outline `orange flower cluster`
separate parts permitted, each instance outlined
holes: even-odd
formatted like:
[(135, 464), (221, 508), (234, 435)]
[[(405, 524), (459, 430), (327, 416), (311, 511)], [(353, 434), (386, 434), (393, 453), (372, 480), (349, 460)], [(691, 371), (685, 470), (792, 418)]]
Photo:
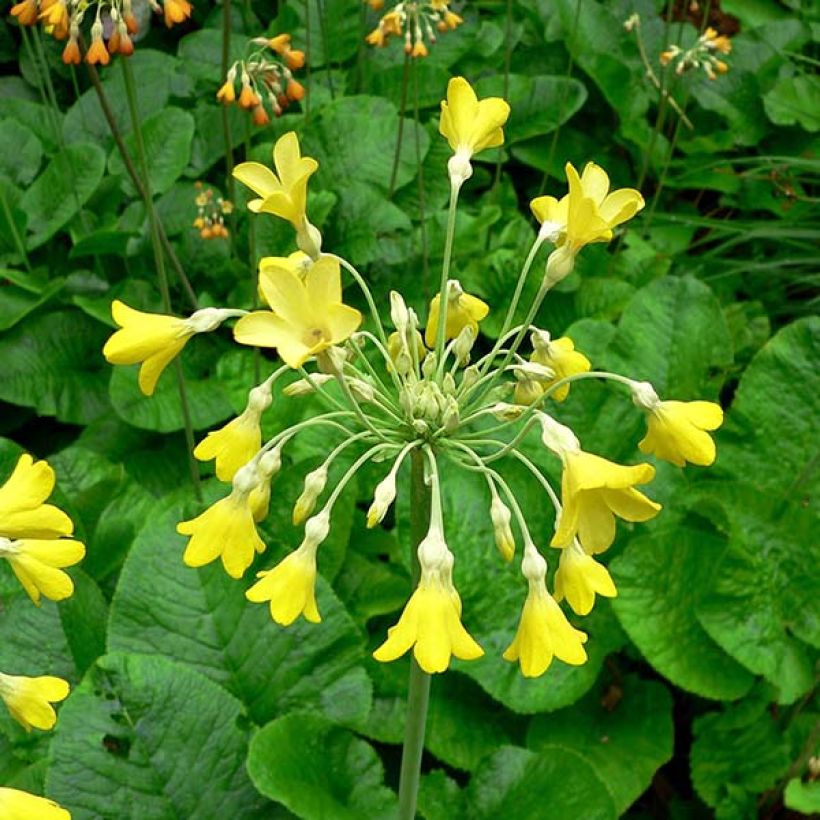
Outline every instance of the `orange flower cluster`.
[(693, 47), (687, 50), (675, 44), (670, 45), (660, 56), (660, 63), (665, 66), (675, 61), (675, 71), (679, 76), (691, 69), (702, 68), (710, 80), (715, 80), (718, 74), (724, 74), (728, 72), (729, 66), (725, 61), (718, 58), (715, 53), (726, 55), (730, 53), (732, 49), (731, 41), (727, 36), (719, 34), (714, 28), (709, 27), (698, 39)]
[(202, 239), (227, 238), (230, 233), (224, 223), (224, 216), (230, 214), (233, 210), (233, 203), (218, 196), (214, 197), (214, 191), (210, 188), (204, 189), (202, 181), (196, 181), (195, 186), (198, 191), (195, 201), (198, 211), (197, 216), (193, 222), (193, 226), (199, 230)]
[[(279, 117), (291, 102), (301, 101), (306, 93), (304, 86), (293, 77), (293, 71), (305, 66), (305, 53), (291, 47), (291, 35), (284, 33), (271, 38), (258, 37), (251, 40), (251, 44), (259, 48), (243, 60), (237, 61), (230, 67), (224, 83), (217, 92), (217, 99), (225, 105), (236, 103), (242, 108), (250, 112), (256, 125), (265, 125), (271, 121), (265, 101), (275, 116)], [(270, 59), (268, 49), (277, 55), (277, 59)], [(241, 84), (237, 95), (237, 78)]]
[[(61, 56), (65, 64), (78, 64), (84, 59), (79, 44), (82, 23), (92, 8), (96, 9), (90, 31), (91, 43), (85, 52), (85, 61), (90, 64), (108, 65), (112, 54), (132, 55), (134, 50), (133, 35), (137, 33), (139, 26), (132, 9), (131, 0), (21, 0), (12, 7), (11, 12), (20, 25), (32, 26), (41, 21), (45, 30), (60, 41), (68, 40)], [(166, 26), (170, 27), (189, 18), (192, 12), (192, 4), (186, 0), (162, 0), (162, 5), (156, 0), (149, 0), (149, 4), (157, 12), (163, 14)], [(103, 22), (103, 10), (110, 21), (110, 33), (105, 37), (105, 28)]]
[[(454, 29), (463, 23), (463, 18), (449, 9), (449, 0), (425, 0), (425, 2), (400, 2), (393, 9), (382, 16), (377, 26), (366, 38), (366, 42), (376, 47), (384, 47), (392, 36), (404, 36), (404, 52), (413, 58), (426, 57), (429, 52), (428, 44), (433, 45), (437, 40), (436, 31), (443, 33)], [(364, 0), (373, 10), (380, 11), (384, 5), (383, 0)]]

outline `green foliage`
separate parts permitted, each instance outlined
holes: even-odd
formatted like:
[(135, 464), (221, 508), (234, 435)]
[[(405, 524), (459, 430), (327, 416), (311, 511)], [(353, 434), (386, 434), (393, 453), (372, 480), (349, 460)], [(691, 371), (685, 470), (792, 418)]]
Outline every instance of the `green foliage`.
[[(710, 80), (700, 66), (678, 73), (658, 58), (672, 44), (691, 49), (707, 23), (669, 15), (684, 5), (643, 0), (550, 0), (452, 3), (465, 24), (438, 36), (427, 58), (406, 61), (399, 37), (380, 50), (363, 44), (380, 17), (362, 0), (231, 4), (230, 62), (246, 55), (251, 38), (289, 32), (310, 68), (293, 72), (308, 94), (263, 128), (214, 97), (222, 82), (222, 4), (200, 0), (191, 21), (169, 29), (146, 18), (131, 62), (150, 185), (164, 233), (172, 313), (193, 311), (185, 275), (200, 306), (258, 307), (254, 271), (260, 256), (285, 256), (296, 249), (290, 224), (246, 210), (250, 193), (226, 175), (225, 135), (233, 164), (250, 159), (270, 165), (273, 143), (291, 129), (320, 167), (310, 183), (308, 213), (323, 233), (323, 249), (351, 260), (364, 273), (385, 316), (389, 290), (399, 290), (424, 321), (443, 258), (450, 150), (437, 128), (447, 78), (463, 74), (482, 96), (505, 95), (513, 106), (503, 148), (481, 153), (462, 192), (453, 260), (454, 276), (492, 306), (474, 354), (486, 353), (496, 338), (536, 227), (527, 204), (539, 194), (564, 195), (564, 164), (595, 161), (608, 170), (614, 187), (640, 187), (647, 207), (608, 244), (586, 247), (574, 272), (549, 294), (535, 321), (554, 336), (569, 335), (597, 368), (651, 381), (663, 399), (720, 401), (726, 411), (714, 467), (679, 470), (636, 451), (646, 423), (619, 384), (583, 381), (549, 411), (576, 430), (585, 449), (623, 463), (653, 462), (658, 475), (646, 492), (665, 507), (655, 522), (619, 526), (618, 540), (604, 557), (619, 594), (571, 623), (588, 634), (586, 665), (553, 664), (542, 678), (528, 679), (499, 656), (512, 640), (527, 587), (516, 566), (503, 563), (494, 544), (486, 482), (443, 465), (443, 501), (465, 624), (487, 654), (433, 678), (418, 811), (427, 820), (466, 818), (783, 818), (820, 812), (816, 769), (820, 578), (817, 571), (820, 324), (818, 318), (818, 79), (814, 74), (820, 18), (811, 3), (773, 0), (705, 4), (717, 29), (732, 34), (727, 71)], [(344, 491), (319, 554), (318, 623), (274, 624), (266, 606), (245, 600), (254, 572), (269, 569), (300, 542), (290, 514), (306, 472), (319, 465), (329, 438), (310, 433), (287, 451), (261, 531), (267, 547), (239, 583), (217, 566), (186, 568), (177, 524), (229, 492), (201, 465), (205, 501), (197, 502), (186, 459), (186, 414), (198, 441), (243, 410), (248, 389), (276, 367), (272, 356), (229, 347), (229, 330), (193, 337), (179, 359), (188, 410), (172, 363), (149, 400), (138, 391), (136, 366), (111, 368), (102, 357), (114, 298), (145, 311), (163, 311), (147, 211), (106, 117), (136, 164), (136, 144), (119, 56), (99, 69), (106, 111), (84, 65), (64, 67), (61, 44), (8, 18), (0, 28), (0, 485), (24, 450), (49, 460), (58, 475), (54, 501), (69, 513), (86, 548), (69, 600), (35, 607), (0, 560), (0, 672), (17, 675), (59, 675), (73, 686), (53, 733), (26, 732), (0, 707), (0, 784), (46, 794), (82, 818), (395, 818), (409, 663), (379, 664), (370, 657), (410, 594), (409, 506), (402, 472), (397, 504), (380, 529), (366, 530), (364, 512), (387, 465), (368, 466)], [(559, 553), (546, 547), (556, 522), (545, 495), (522, 467), (508, 471), (511, 485), (553, 573)], [(233, 202), (228, 239), (203, 239), (194, 224), (197, 196), (208, 190)], [(314, 412), (318, 399), (285, 399), (277, 389), (263, 429), (268, 437)], [(561, 467), (532, 434), (523, 447), (554, 482)], [(533, 297), (547, 256), (542, 250), (523, 294)], [(331, 472), (330, 489), (353, 460), (353, 447)], [(633, 11), (641, 15), (639, 31), (623, 29)], [(345, 301), (367, 307), (352, 285)]]

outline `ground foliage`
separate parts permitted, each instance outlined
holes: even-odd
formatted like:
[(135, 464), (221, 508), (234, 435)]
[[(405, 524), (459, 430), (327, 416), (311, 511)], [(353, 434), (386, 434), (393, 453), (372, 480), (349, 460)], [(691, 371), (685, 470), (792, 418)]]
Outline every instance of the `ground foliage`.
[[(817, 317), (818, 37), (816, 6), (799, 0), (704, 3), (711, 23), (733, 35), (729, 71), (713, 80), (698, 71), (666, 78), (693, 129), (659, 101), (625, 20), (636, 11), (652, 66), (668, 43), (692, 44), (704, 19), (653, 0), (513, 0), (465, 3), (463, 24), (411, 65), (395, 191), (390, 190), (404, 67), (401, 45), (371, 51), (361, 40), (377, 18), (357, 0), (233, 3), (231, 53), (239, 56), (249, 35), (288, 31), (308, 55), (307, 98), (261, 129), (232, 108), (228, 121), (236, 154), (269, 162), (273, 140), (293, 128), (321, 168), (311, 186), (311, 214), (332, 249), (364, 268), (380, 299), (398, 288), (422, 315), (439, 267), (448, 188), (436, 111), (449, 75), (464, 74), (483, 95), (507, 93), (513, 109), (504, 149), (484, 155), (463, 197), (454, 262), (455, 276), (494, 307), (482, 330), (492, 340), (534, 229), (525, 204), (539, 192), (560, 193), (564, 163), (594, 160), (609, 170), (616, 187), (641, 184), (648, 207), (609, 248), (591, 248), (543, 306), (538, 324), (571, 337), (596, 365), (651, 381), (664, 396), (720, 400), (728, 412), (712, 470), (659, 468), (653, 492), (666, 512), (634, 532), (623, 526), (608, 563), (620, 595), (588, 618), (590, 663), (578, 668), (556, 662), (543, 678), (527, 680), (496, 656), (513, 636), (521, 589), (514, 568), (494, 564), (490, 525), (453, 526), (448, 533), (470, 630), (489, 652), (434, 679), (419, 811), (426, 818), (784, 817), (818, 810), (820, 786), (806, 772), (818, 744), (816, 693), (820, 619), (817, 537), (820, 323)], [(361, 480), (349, 493), (320, 560), (322, 624), (279, 629), (219, 568), (184, 568), (175, 523), (195, 510), (185, 464), (180, 403), (170, 372), (150, 400), (138, 393), (134, 369), (113, 369), (101, 358), (113, 297), (147, 310), (161, 310), (144, 208), (120, 157), (84, 66), (70, 70), (59, 61), (60, 44), (41, 38), (56, 107), (42, 90), (45, 64), (9, 17), (0, 24), (0, 435), (0, 475), (6, 476), (22, 448), (49, 459), (58, 473), (58, 501), (72, 516), (88, 549), (71, 600), (34, 608), (1, 565), (0, 667), (21, 674), (60, 674), (73, 684), (54, 734), (27, 734), (0, 712), (0, 782), (47, 794), (71, 809), (75, 817), (390, 817), (394, 810), (408, 663), (379, 666), (369, 656), (408, 593), (405, 501), (383, 531), (363, 527), (373, 481)], [(155, 23), (132, 56), (153, 190), (165, 230), (202, 303), (250, 307), (254, 293), (251, 247), (258, 256), (290, 252), (292, 235), (272, 217), (247, 218), (243, 190), (227, 185), (219, 103), (222, 8), (197, 0), (192, 20), (168, 31)], [(191, 344), (182, 359), (198, 436), (241, 410), (255, 360), (219, 335)], [(633, 458), (641, 424), (623, 394), (586, 382), (563, 412), (590, 449), (614, 459)], [(318, 463), (318, 442), (306, 442), (276, 481), (266, 534), (270, 553), (282, 554), (299, 540), (288, 518), (303, 472)], [(228, 239), (204, 241), (193, 226), (197, 179), (237, 201)], [(449, 520), (483, 521), (484, 487), (478, 482), (446, 483)], [(100, 73), (115, 119), (132, 147), (122, 76), (115, 61)], [(293, 422), (293, 403), (275, 402), (267, 417), (272, 430)], [(189, 309), (180, 281), (172, 278), (172, 303), (181, 314)], [(543, 502), (521, 490), (527, 514), (537, 520)], [(537, 530), (548, 541), (552, 523), (545, 515)]]

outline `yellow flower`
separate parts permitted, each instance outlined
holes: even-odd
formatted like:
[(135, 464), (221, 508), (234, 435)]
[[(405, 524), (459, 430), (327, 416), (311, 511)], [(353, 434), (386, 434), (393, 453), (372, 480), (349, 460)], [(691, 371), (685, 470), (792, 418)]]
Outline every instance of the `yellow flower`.
[(283, 626), (290, 626), (301, 613), (308, 622), (317, 623), (321, 621), (315, 598), (316, 566), (316, 545), (303, 544), (300, 548), (291, 553), (271, 570), (257, 573), (259, 579), (246, 593), (246, 598), (250, 601), (259, 603), (269, 601), (271, 618), (277, 623)]
[(518, 405), (529, 405), (540, 400), (544, 393), (544, 389), (541, 383), (535, 379), (524, 377), (519, 377), (515, 386), (513, 402)]
[(73, 533), (73, 525), (69, 517), (55, 506), (44, 503), (53, 490), (55, 482), (54, 470), (44, 461), (34, 461), (30, 455), (23, 453), (11, 475), (0, 488), (0, 537), (11, 538), (56, 538)]
[(264, 277), (260, 276), (260, 286), (273, 312), (257, 311), (241, 318), (234, 328), (235, 339), (242, 344), (276, 348), (281, 358), (292, 368), (301, 367), (308, 358), (346, 339), (359, 327), (362, 317), (359, 311), (342, 303), (342, 293), (339, 263), (334, 257), (323, 256), (309, 268), (303, 279), (287, 267), (267, 266)]
[(563, 454), (562, 498), (563, 508), (557, 529), (550, 545), (565, 548), (577, 536), (586, 552), (592, 554), (606, 550), (614, 541), (616, 529), (614, 515), (633, 522), (642, 522), (653, 518), (662, 507), (635, 489), (632, 485), (650, 482), (656, 473), (650, 464), (623, 466), (586, 452), (566, 450)]
[(558, 569), (555, 575), (555, 599), (559, 602), (565, 598), (574, 611), (579, 615), (586, 615), (593, 609), (596, 593), (606, 597), (617, 597), (617, 591), (607, 569), (584, 552), (576, 540), (571, 545), (562, 550)]
[(103, 349), (103, 354), (109, 363), (121, 365), (140, 363), (139, 384), (141, 391), (148, 396), (153, 394), (158, 380), (164, 369), (182, 349), (196, 331), (188, 320), (166, 315), (142, 312), (131, 308), (116, 299), (112, 304), (112, 316), (120, 328), (107, 341)]
[(519, 661), (521, 672), (526, 677), (538, 677), (546, 671), (555, 657), (571, 665), (581, 665), (588, 659), (583, 646), (587, 639), (587, 635), (571, 626), (559, 606), (546, 589), (543, 577), (529, 579), (529, 589), (515, 637), (513, 641), (503, 654), (504, 660)]
[(48, 730), (53, 728), (57, 719), (56, 712), (50, 703), (62, 701), (68, 696), (70, 689), (69, 684), (61, 678), (50, 676), (31, 677), (6, 675), (0, 672), (0, 697), (6, 704), (12, 716), (29, 732), (33, 728)]
[(227, 573), (234, 578), (240, 578), (253, 561), (255, 551), (261, 554), (266, 548), (256, 530), (250, 496), (253, 488), (257, 486), (256, 478), (248, 479), (241, 469), (234, 478), (234, 488), (228, 496), (216, 502), (196, 518), (177, 524), (177, 533), (191, 536), (183, 556), (184, 563), (191, 567), (200, 567), (208, 564), (220, 557)]
[(271, 405), (271, 388), (265, 383), (250, 391), (246, 409), (237, 417), (218, 430), (210, 432), (194, 449), (193, 454), (200, 461), (216, 460), (216, 474), (220, 481), (231, 481), (239, 469), (253, 458), (260, 449), (262, 436), (260, 421), (262, 413)]
[(73, 580), (61, 569), (78, 563), (85, 556), (85, 548), (82, 543), (69, 539), (33, 539), (11, 540), (0, 536), (0, 557), (8, 560), (15, 575), (33, 602), (39, 606), (41, 595), (50, 600), (61, 601), (71, 596), (74, 590)]
[[(489, 313), (489, 306), (480, 299), (463, 291), (459, 283), (453, 279), (448, 284), (448, 297), (447, 314), (445, 328), (445, 339), (455, 339), (464, 327), (471, 327), (478, 334), (478, 322), (484, 319)], [(425, 336), (426, 345), (431, 349), (435, 347), (439, 318), (440, 295), (438, 293), (431, 301)]]
[(469, 82), (463, 77), (450, 78), (447, 90), (447, 100), (441, 102), (440, 132), (448, 141), (454, 152), (461, 155), (467, 160), (475, 154), (485, 149), (502, 145), (504, 141), (503, 126), (509, 117), (510, 107), (504, 99), (493, 97), (479, 101)]
[(455, 589), (437, 574), (423, 572), (421, 581), (408, 602), (397, 624), (388, 631), (388, 639), (372, 654), (375, 659), (384, 662), (397, 659), (412, 647), (415, 658), (422, 670), (428, 673), (444, 672), (448, 667), (452, 656), (465, 660), (477, 659), (485, 653), (465, 629), (460, 620), (461, 602)]
[[(590, 370), (592, 365), (583, 354), (575, 350), (573, 341), (567, 337), (551, 340), (546, 332), (537, 332), (532, 335), (533, 345), (535, 349), (530, 358), (532, 362), (548, 367), (554, 371), (554, 378), (540, 383), (545, 391), (559, 380)], [(567, 383), (561, 386), (550, 395), (557, 401), (563, 401), (567, 398), (571, 385)]]
[(719, 428), (723, 420), (723, 411), (718, 404), (705, 401), (682, 402), (678, 401), (660, 401), (647, 412), (647, 434), (638, 446), (642, 452), (655, 455), (680, 467), (684, 467), (686, 462), (702, 466), (709, 466), (714, 462), (716, 455), (715, 443), (707, 432)]
[(301, 156), (299, 141), (296, 133), (291, 131), (282, 136), (276, 143), (273, 150), (273, 160), (276, 172), (257, 162), (245, 162), (237, 165), (232, 174), (255, 193), (260, 198), (249, 201), (248, 208), (254, 212), (271, 213), (290, 222), (298, 232), (303, 227), (306, 217), (307, 187), (309, 178), (319, 167), (315, 159)]
[(6, 820), (57, 820), (71, 820), (71, 814), (52, 800), (12, 788), (0, 787), (0, 816)]

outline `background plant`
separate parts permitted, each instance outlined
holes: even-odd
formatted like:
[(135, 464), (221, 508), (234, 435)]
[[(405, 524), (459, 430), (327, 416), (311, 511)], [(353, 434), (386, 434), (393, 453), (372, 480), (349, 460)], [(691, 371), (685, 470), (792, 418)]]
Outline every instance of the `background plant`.
[[(514, 806), (521, 817), (647, 815), (778, 816), (817, 808), (810, 756), (816, 753), (817, 546), (817, 419), (816, 20), (808, 3), (701, 3), (693, 23), (677, 4), (584, 0), (452, 4), (464, 21), (406, 69), (402, 46), (375, 49), (363, 42), (381, 15), (353, 0), (195, 6), (190, 23), (146, 26), (129, 63), (137, 85), (137, 107), (174, 313), (212, 304), (253, 305), (253, 259), (289, 248), (286, 225), (246, 218), (242, 191), (227, 190), (224, 116), (234, 157), (268, 161), (274, 138), (293, 128), (319, 163), (310, 210), (333, 249), (361, 264), (381, 303), (396, 288), (422, 316), (435, 270), (447, 221), (446, 147), (436, 138), (437, 106), (449, 75), (465, 74), (483, 96), (506, 95), (513, 105), (506, 146), (477, 169), (465, 198), (453, 268), (463, 285), (496, 308), (481, 325), (487, 350), (499, 329), (521, 259), (535, 235), (522, 203), (563, 188), (563, 162), (597, 161), (620, 187), (641, 179), (647, 207), (611, 251), (591, 247), (539, 312), (538, 324), (571, 337), (594, 365), (651, 380), (665, 395), (721, 400), (728, 412), (715, 467), (703, 474), (659, 465), (654, 495), (667, 508), (662, 519), (618, 536), (608, 567), (621, 594), (588, 619), (591, 663), (577, 669), (559, 664), (536, 683), (485, 660), (464, 665), (434, 682), (420, 810), (425, 817), (490, 816)], [(57, 674), (73, 684), (53, 736), (26, 737), (0, 716), (3, 783), (48, 793), (79, 816), (123, 814), (133, 803), (158, 816), (247, 816), (390, 815), (396, 781), (406, 669), (378, 667), (368, 656), (406, 598), (406, 505), (383, 530), (367, 532), (364, 520), (376, 474), (345, 491), (319, 588), (322, 630), (304, 624), (280, 633), (216, 569), (186, 570), (174, 524), (195, 514), (185, 453), (184, 416), (175, 376), (166, 376), (150, 403), (139, 394), (135, 372), (107, 367), (99, 350), (113, 329), (108, 306), (113, 298), (160, 311), (162, 298), (122, 68), (114, 60), (100, 75), (101, 87), (141, 184), (130, 175), (87, 69), (61, 63), (63, 44), (8, 20), (1, 26), (0, 199), (0, 353), (4, 476), (22, 446), (56, 466), (59, 498), (88, 549), (71, 602), (33, 608), (4, 573), (0, 669), (13, 657), (21, 674)], [(304, 100), (256, 131), (246, 113), (219, 105), (215, 94), (251, 37), (285, 33), (306, 53)], [(196, 439), (242, 410), (257, 360), (212, 333), (181, 358)], [(498, 654), (512, 637), (520, 593), (514, 569), (486, 573), (492, 528), (463, 528), (447, 539), (477, 570), (458, 579), (465, 607), (477, 613), (476, 637)], [(589, 447), (617, 461), (633, 452), (642, 424), (622, 398), (591, 386), (565, 416)], [(266, 535), (270, 552), (284, 555), (298, 536), (288, 520), (303, 474), (321, 459), (308, 437), (283, 469)], [(672, 42), (688, 48), (709, 23), (732, 34), (729, 70), (712, 81), (702, 72), (675, 73), (659, 56)], [(195, 226), (197, 179), (235, 203), (228, 237), (204, 241)], [(445, 513), (466, 521), (484, 519), (483, 485), (443, 486)], [(637, 11), (643, 43), (659, 80), (694, 126), (690, 130), (647, 77), (636, 38), (622, 24)], [(271, 427), (298, 421), (293, 402), (270, 409)], [(311, 773), (329, 771), (328, 758), (338, 762), (332, 791), (319, 790)]]

